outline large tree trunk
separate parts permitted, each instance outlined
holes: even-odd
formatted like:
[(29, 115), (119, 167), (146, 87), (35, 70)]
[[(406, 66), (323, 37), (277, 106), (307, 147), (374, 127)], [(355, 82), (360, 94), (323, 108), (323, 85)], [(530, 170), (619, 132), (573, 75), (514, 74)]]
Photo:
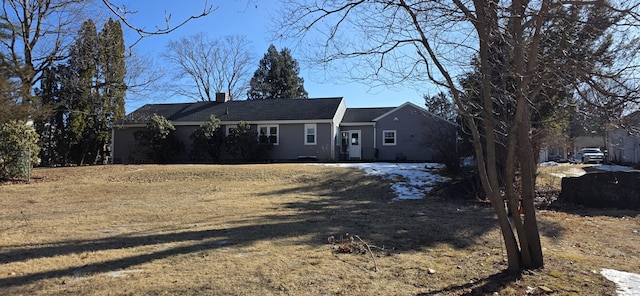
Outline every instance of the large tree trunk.
[[(537, 30), (530, 40), (525, 41), (523, 35), (522, 19), (515, 18), (511, 23), (512, 28), (514, 65), (514, 72), (516, 79), (514, 95), (516, 110), (514, 121), (517, 127), (517, 137), (518, 159), (520, 163), (520, 198), (524, 213), (524, 222), (516, 218), (517, 227), (520, 239), (520, 247), (522, 254), (522, 268), (539, 268), (543, 267), (542, 251), (536, 219), (534, 202), (535, 194), (535, 177), (536, 166), (533, 154), (531, 135), (531, 122), (530, 101), (527, 96), (531, 78), (528, 74), (536, 65), (540, 37), (539, 30), (542, 23), (541, 19), (537, 18), (538, 23)], [(512, 15), (524, 15), (524, 8), (520, 0), (513, 0), (512, 5)], [(527, 41), (529, 45), (529, 51), (525, 54), (524, 45)], [(546, 9), (544, 4), (540, 10)]]

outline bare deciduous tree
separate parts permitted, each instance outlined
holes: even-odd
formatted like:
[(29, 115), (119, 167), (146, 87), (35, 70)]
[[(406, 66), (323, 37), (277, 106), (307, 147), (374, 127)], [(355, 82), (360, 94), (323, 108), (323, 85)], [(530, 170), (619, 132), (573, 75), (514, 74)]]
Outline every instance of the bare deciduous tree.
[(127, 8), (126, 5), (116, 5), (113, 1), (107, 0), (101, 0), (104, 5), (119, 19), (123, 22), (125, 26), (133, 30), (138, 34), (139, 38), (131, 45), (132, 47), (144, 38), (155, 35), (160, 35), (169, 34), (192, 20), (207, 16), (216, 9), (214, 6), (208, 4), (208, 1), (204, 1), (203, 9), (201, 13), (192, 15), (182, 20), (176, 25), (172, 25), (171, 20), (171, 14), (166, 12), (165, 13), (165, 22), (164, 27), (155, 26), (155, 29), (147, 29), (130, 22), (128, 17), (133, 14), (137, 14), (137, 11), (133, 11)]
[[(171, 66), (174, 70), (176, 83), (170, 85), (171, 89), (177, 93), (200, 101), (215, 101), (215, 92), (227, 92), (232, 100), (242, 99), (248, 88), (248, 81), (250, 77), (250, 67), (253, 60), (249, 50), (250, 42), (243, 36), (226, 36), (219, 39), (210, 39), (205, 33), (200, 33), (169, 42), (164, 57), (173, 64)], [(188, 83), (184, 83), (186, 78)]]
[[(38, 106), (34, 102), (33, 89), (41, 78), (45, 70), (58, 62), (67, 58), (69, 45), (73, 42), (83, 21), (90, 18), (100, 18), (100, 6), (96, 6), (96, 1), (76, 0), (4, 0), (1, 6), (0, 17), (3, 33), (7, 35), (0, 39), (0, 53), (4, 54), (7, 69), (13, 70), (7, 76), (19, 85), (19, 91), (13, 101), (32, 109), (27, 111), (30, 115)], [(191, 20), (204, 17), (216, 9), (205, 1), (203, 11), (180, 21), (177, 25), (172, 25), (170, 21), (170, 13), (165, 16), (166, 22), (164, 27), (156, 26), (152, 31), (138, 26), (128, 21), (128, 16), (136, 12), (126, 9), (125, 5), (119, 6), (108, 0), (101, 0), (100, 5), (104, 5), (129, 28), (137, 32), (140, 37), (138, 41), (143, 38), (155, 35), (168, 34)]]
[(56, 62), (65, 58), (66, 50), (73, 39), (72, 34), (78, 31), (81, 22), (83, 10), (88, 6), (88, 1), (72, 0), (46, 1), (42, 0), (30, 1), (18, 0), (5, 0), (2, 5), (2, 12), (0, 16), (0, 22), (7, 25), (8, 38), (0, 40), (1, 49), (14, 71), (13, 76), (20, 80), (21, 89), (20, 94), (20, 101), (27, 105), (31, 104), (32, 98), (31, 88), (40, 78), (44, 70)]
[[(373, 0), (369, 1), (286, 1), (280, 20), (278, 35), (301, 39), (307, 37), (319, 43), (310, 47), (312, 57), (324, 65), (347, 59), (354, 63), (352, 75), (389, 84), (402, 82), (425, 83), (429, 82), (448, 89), (471, 134), (480, 178), (483, 188), (495, 211), (507, 251), (508, 271), (543, 267), (544, 263), (534, 205), (536, 164), (532, 147), (532, 116), (539, 102), (550, 100), (541, 93), (561, 76), (564, 82), (575, 86), (586, 85), (598, 90), (597, 76), (607, 76), (603, 68), (594, 67), (584, 56), (565, 56), (562, 65), (570, 65), (574, 74), (566, 76), (568, 69), (546, 63), (548, 56), (544, 50), (543, 38), (548, 32), (548, 22), (556, 18), (566, 19), (565, 26), (584, 24), (587, 18), (572, 19), (556, 12), (565, 8), (577, 10), (584, 6), (600, 8), (611, 14), (611, 26), (602, 30), (627, 30), (636, 20), (637, 4), (612, 4), (606, 1), (570, 1), (540, 0), (536, 1), (460, 0), (447, 1)], [(472, 73), (475, 68), (479, 76), (473, 99), (468, 96), (469, 92), (459, 80), (464, 73)], [(565, 48), (586, 45), (566, 42)], [(635, 67), (619, 68), (627, 73)]]

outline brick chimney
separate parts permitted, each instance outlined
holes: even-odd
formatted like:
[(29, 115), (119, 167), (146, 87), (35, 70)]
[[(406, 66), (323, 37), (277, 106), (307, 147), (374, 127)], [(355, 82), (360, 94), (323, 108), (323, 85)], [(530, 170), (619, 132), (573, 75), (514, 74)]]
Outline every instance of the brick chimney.
[(230, 101), (229, 100), (229, 94), (224, 92), (219, 92), (221, 93), (216, 93), (216, 102), (222, 103)]

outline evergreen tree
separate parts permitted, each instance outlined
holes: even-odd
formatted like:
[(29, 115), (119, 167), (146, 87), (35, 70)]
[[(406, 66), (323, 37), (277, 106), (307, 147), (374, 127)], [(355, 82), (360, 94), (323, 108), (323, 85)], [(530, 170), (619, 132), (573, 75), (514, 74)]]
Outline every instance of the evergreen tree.
[(424, 96), (426, 109), (432, 113), (436, 115), (440, 116), (449, 121), (455, 122), (458, 115), (457, 110), (452, 98), (448, 97), (444, 92), (439, 92), (437, 95), (430, 97), (426, 95)]
[(126, 86), (124, 81), (126, 69), (125, 64), (125, 48), (122, 30), (120, 23), (110, 18), (99, 34), (98, 91), (100, 98), (94, 108), (97, 120), (97, 140), (94, 147), (96, 153), (100, 156), (100, 160), (104, 163), (107, 158), (107, 146), (111, 140), (111, 125), (115, 122), (123, 118), (125, 114), (125, 100)]
[(43, 73), (41, 81), (41, 89), (36, 92), (41, 99), (42, 106), (47, 106), (50, 110), (49, 116), (35, 120), (35, 127), (40, 135), (41, 154), (40, 156), (43, 165), (52, 166), (58, 164), (65, 164), (68, 156), (68, 151), (70, 146), (68, 142), (68, 132), (66, 122), (70, 108), (68, 105), (70, 95), (66, 95), (61, 88), (63, 77), (68, 77), (69, 73), (69, 68), (65, 65), (60, 65), (46, 69)]
[(260, 61), (259, 66), (250, 82), (250, 89), (248, 93), (248, 99), (252, 100), (259, 99), (308, 99), (308, 94), (304, 88), (304, 79), (298, 76), (300, 70), (297, 61), (292, 57), (289, 49), (285, 48), (278, 52), (274, 45), (270, 45), (267, 52)]
[(99, 99), (96, 91), (94, 87), (95, 78), (97, 74), (98, 40), (95, 24), (92, 20), (88, 20), (83, 23), (79, 32), (79, 36), (71, 50), (70, 57), (68, 64), (70, 72), (68, 76), (63, 78), (63, 87), (69, 96), (67, 124), (68, 150), (72, 162), (81, 165), (85, 163), (92, 144), (95, 140), (96, 115), (93, 109)]
[(69, 53), (67, 63), (48, 68), (44, 73), (39, 92), (43, 103), (51, 108), (51, 115), (36, 124), (42, 138), (42, 157), (48, 165), (73, 163), (78, 164), (94, 164), (100, 161), (104, 163), (107, 159), (108, 145), (111, 141), (111, 125), (124, 116), (124, 103), (126, 87), (124, 80), (125, 72), (124, 52), (125, 48), (120, 23), (112, 20), (107, 21), (99, 35), (92, 20), (87, 20), (83, 24)]

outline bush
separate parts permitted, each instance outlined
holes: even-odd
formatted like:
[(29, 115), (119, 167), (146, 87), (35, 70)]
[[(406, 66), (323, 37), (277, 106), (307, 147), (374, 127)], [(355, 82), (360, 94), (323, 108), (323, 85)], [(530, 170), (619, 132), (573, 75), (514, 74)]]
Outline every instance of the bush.
[(192, 149), (190, 155), (191, 159), (196, 160), (200, 160), (204, 159), (208, 156), (214, 161), (218, 161), (220, 154), (222, 145), (224, 141), (224, 135), (220, 127), (220, 120), (213, 115), (210, 115), (210, 120), (206, 122), (194, 131), (190, 136), (192, 140)]
[(134, 137), (139, 149), (151, 160), (156, 163), (168, 163), (176, 153), (182, 150), (182, 144), (177, 140), (173, 134), (175, 128), (171, 122), (164, 117), (156, 114), (154, 114), (150, 119), (144, 130), (140, 131), (134, 133)]
[[(38, 143), (39, 136), (33, 128), (19, 121), (12, 120), (0, 125), (0, 179), (9, 179), (19, 177), (26, 177), (31, 169), (39, 164), (40, 160), (38, 157), (40, 150)], [(30, 155), (25, 155), (26, 152)]]
[(273, 145), (266, 136), (262, 135), (258, 136), (256, 132), (251, 132), (250, 124), (246, 122), (240, 122), (235, 129), (231, 130), (225, 141), (227, 152), (232, 156), (234, 160), (241, 159), (244, 161), (256, 161), (265, 159), (268, 152), (272, 147)]

